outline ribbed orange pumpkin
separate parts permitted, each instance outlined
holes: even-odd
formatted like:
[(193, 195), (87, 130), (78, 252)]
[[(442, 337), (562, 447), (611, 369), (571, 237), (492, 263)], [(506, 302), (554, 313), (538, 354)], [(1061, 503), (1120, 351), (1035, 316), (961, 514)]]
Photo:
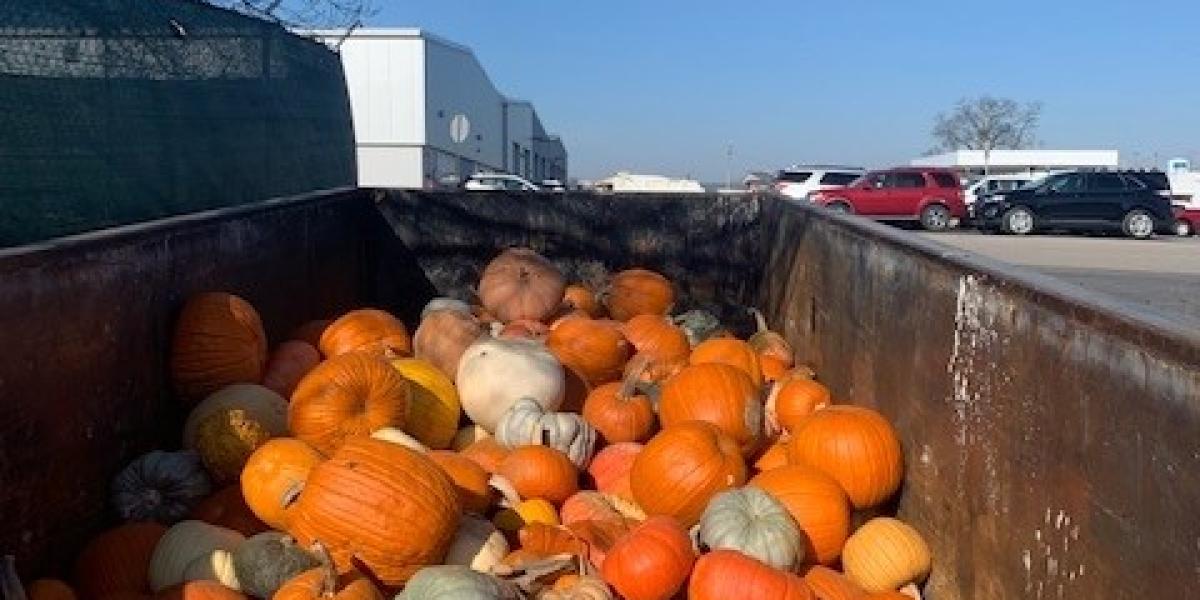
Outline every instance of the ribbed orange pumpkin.
[(488, 264), (481, 276), (478, 290), (478, 294), (484, 307), (504, 323), (519, 320), (544, 321), (560, 307), (564, 296), (566, 284), (562, 274), (552, 262), (528, 248), (510, 248), (499, 255)]
[(578, 490), (578, 471), (565, 454), (555, 449), (545, 446), (536, 445), (518, 447), (510, 452), (501, 462), (496, 473), (508, 480), (520, 495), (522, 499), (542, 498), (558, 506)]
[(629, 373), (623, 381), (607, 383), (592, 390), (583, 404), (582, 417), (597, 430), (607, 443), (636, 442), (644, 442), (653, 434), (657, 419), (650, 399), (644, 395), (636, 393), (637, 373)]
[(286, 582), (276, 592), (271, 600), (383, 600), (383, 596), (373, 584), (359, 573), (353, 572), (337, 576), (328, 573), (327, 569), (319, 567), (304, 572)]
[(170, 362), (172, 382), (179, 396), (190, 405), (227, 385), (235, 383), (259, 383), (262, 379), (267, 360), (267, 343), (261, 320), (255, 308), (240, 297), (228, 293), (210, 292), (197, 295), (189, 299), (176, 322), (172, 343)]
[(634, 316), (624, 323), (622, 331), (637, 352), (650, 360), (652, 364), (676, 362), (687, 359), (691, 351), (691, 347), (683, 330), (675, 325), (668, 318), (658, 315), (645, 314)]
[(77, 597), (75, 592), (66, 582), (56, 579), (38, 579), (28, 584), (25, 589), (26, 596), (28, 600), (76, 600)]
[(631, 442), (623, 442), (609, 445), (600, 450), (593, 458), (587, 469), (589, 475), (597, 491), (623, 498), (629, 501), (634, 501), (631, 489), (630, 479), (633, 463), (637, 456), (644, 448), (643, 444)]
[(319, 342), (319, 349), (325, 357), (330, 358), (351, 352), (363, 351), (389, 357), (410, 356), (412, 352), (411, 341), (407, 330), (402, 322), (388, 312), (377, 309), (358, 309), (346, 313), (328, 325), (322, 333)]
[(105, 531), (89, 541), (77, 558), (73, 572), (73, 582), (82, 596), (90, 599), (121, 592), (150, 593), (147, 576), (150, 559), (159, 540), (167, 530), (165, 526), (156, 522), (129, 522)]
[(462, 456), (476, 463), (488, 473), (496, 473), (500, 464), (509, 453), (508, 449), (500, 445), (494, 438), (489, 436), (471, 443), (460, 452)]
[(696, 523), (710, 499), (720, 491), (742, 485), (746, 478), (746, 467), (736, 442), (710, 423), (693, 421), (679, 424), (664, 430), (648, 442), (643, 450), (635, 458), (631, 473), (631, 488), (635, 501), (648, 515), (671, 515), (689, 528)]
[(619, 272), (611, 279), (605, 300), (610, 315), (613, 319), (624, 322), (640, 314), (667, 315), (675, 301), (675, 294), (671, 282), (659, 273), (644, 269), (636, 268)]
[(295, 340), (289, 340), (280, 344), (271, 354), (266, 367), (262, 385), (274, 391), (284, 398), (288, 399), (301, 379), (321, 362), (321, 356), (317, 349), (306, 342)]
[(244, 600), (248, 597), (215, 581), (202, 580), (186, 581), (186, 582), (170, 587), (155, 595), (155, 600)]
[(581, 521), (609, 520), (626, 521), (642, 521), (642, 515), (634, 513), (641, 511), (634, 504), (614, 496), (610, 496), (597, 491), (587, 490), (582, 490), (573, 495), (564, 502), (559, 510), (561, 522), (565, 525)]
[(718, 549), (704, 555), (697, 561), (688, 585), (688, 600), (726, 600), (734, 598), (741, 600), (814, 600), (816, 596), (802, 578), (792, 573), (781, 571), (734, 550)]
[(294, 436), (306, 442), (322, 453), (330, 455), (348, 438), (369, 436), (373, 431), (386, 427), (403, 428), (406, 421), (410, 391), (409, 382), (382, 356), (364, 352), (350, 352), (328, 359), (311, 372), (300, 382), (292, 396), (289, 408), (289, 426)]
[(756, 387), (761, 387), (764, 381), (757, 353), (744, 341), (734, 338), (711, 338), (701, 343), (694, 348), (689, 356), (689, 364), (693, 365), (708, 364), (723, 364), (735, 367), (745, 373), (751, 380)]
[(315, 348), (319, 348), (321, 335), (333, 320), (312, 320), (304, 323), (295, 329), (289, 334), (288, 339), (306, 342)]
[(608, 552), (601, 570), (605, 581), (611, 585), (627, 600), (668, 600), (682, 588), (692, 568), (695, 558), (691, 541), (683, 527), (673, 517), (651, 517), (616, 542)]
[(819, 600), (865, 600), (868, 594), (839, 572), (822, 565), (811, 566), (804, 574), (803, 578), (816, 595)]
[(850, 532), (850, 520), (851, 514), (849, 502), (841, 488), (832, 478), (813, 468), (799, 465), (786, 465), (760, 473), (750, 480), (749, 485), (760, 488), (784, 505), (805, 535), (805, 560), (828, 565), (836, 561)]
[(563, 300), (563, 312), (580, 311), (593, 318), (600, 316), (601, 308), (597, 300), (594, 292), (586, 286), (581, 284), (571, 284), (566, 287)]
[(413, 344), (416, 357), (430, 362), (452, 380), (456, 377), (459, 362), (464, 352), (484, 331), (482, 324), (470, 313), (452, 309), (438, 309), (430, 312), (423, 318), (414, 335)]
[(190, 518), (237, 531), (248, 537), (269, 530), (269, 526), (258, 518), (247, 505), (243, 497), (241, 487), (238, 483), (228, 486), (204, 499), (194, 507), (189, 516)]
[(621, 333), (616, 325), (603, 321), (572, 316), (564, 318), (555, 324), (546, 339), (546, 345), (562, 364), (576, 369), (590, 385), (594, 386), (620, 379), (626, 362), (629, 358), (631, 346)]
[(818, 411), (803, 420), (794, 428), (788, 447), (789, 461), (794, 464), (805, 464), (824, 471), (840, 484), (856, 509), (868, 508), (887, 500), (898, 489), (904, 474), (902, 449), (895, 430), (883, 416), (873, 410), (858, 406), (836, 405)]
[(712, 363), (688, 365), (663, 385), (659, 408), (659, 415), (663, 429), (669, 429), (677, 424), (688, 421), (704, 421), (714, 424), (737, 442), (745, 456), (750, 456), (757, 450), (761, 442), (763, 429), (763, 407), (759, 389), (742, 370), (729, 365)]
[(296, 504), (288, 529), (301, 545), (308, 546), (318, 540), (327, 548), (340, 573), (345, 573), (360, 564), (386, 586), (403, 584), (420, 568), (441, 563), (457, 529), (461, 515), (461, 506), (455, 486), (438, 465), (423, 455), (397, 444), (370, 438), (351, 438), (331, 458), (314, 468)]
[(495, 492), (489, 485), (489, 473), (472, 460), (452, 451), (436, 450), (429, 453), (428, 457), (440, 467), (453, 482), (456, 488), (464, 510), (483, 515), (489, 508), (494, 499)]
[(827, 387), (801, 374), (797, 375), (789, 374), (774, 385), (766, 405), (768, 423), (772, 430), (792, 432), (806, 418), (815, 411), (826, 407), (832, 404), (831, 395)]
[(519, 545), (521, 549), (544, 556), (549, 556), (559, 554), (572, 554), (585, 557), (587, 552), (586, 544), (580, 540), (567, 528), (561, 526), (535, 522), (525, 524), (518, 532)]
[(753, 468), (759, 472), (767, 471), (784, 466), (788, 464), (786, 443), (776, 442), (768, 447), (758, 458), (753, 464)]
[(289, 516), (296, 498), (304, 486), (313, 468), (323, 460), (321, 454), (304, 442), (293, 438), (273, 438), (255, 450), (248, 460), (240, 476), (242, 496), (250, 510), (261, 520), (275, 529), (286, 529)]

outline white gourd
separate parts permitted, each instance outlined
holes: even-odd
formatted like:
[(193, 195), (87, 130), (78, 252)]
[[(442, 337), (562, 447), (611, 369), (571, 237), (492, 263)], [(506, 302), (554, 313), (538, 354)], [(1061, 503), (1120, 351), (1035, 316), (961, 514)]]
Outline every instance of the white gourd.
[(598, 436), (596, 430), (578, 414), (549, 412), (531, 398), (521, 398), (503, 416), (497, 426), (495, 436), (498, 443), (510, 449), (528, 445), (543, 445), (554, 448), (565, 454), (577, 468), (585, 469), (593, 454)]
[(460, 361), (456, 381), (461, 403), (468, 417), (475, 423), (489, 432), (494, 432), (503, 414), (521, 398), (530, 398), (547, 410), (557, 410), (562, 404), (565, 387), (563, 368), (551, 352), (540, 342), (522, 339), (499, 339), (485, 336), (467, 348)]

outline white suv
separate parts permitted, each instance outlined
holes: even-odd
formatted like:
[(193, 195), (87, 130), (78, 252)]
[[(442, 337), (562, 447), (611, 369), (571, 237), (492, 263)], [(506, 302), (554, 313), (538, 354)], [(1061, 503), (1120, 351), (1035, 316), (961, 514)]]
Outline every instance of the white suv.
[(815, 166), (795, 166), (781, 171), (777, 174), (774, 185), (775, 191), (782, 195), (798, 200), (805, 200), (810, 193), (823, 190), (845, 187), (865, 174), (864, 169), (849, 167)]
[(463, 185), (464, 189), (474, 191), (539, 191), (539, 187), (525, 179), (518, 176), (504, 173), (477, 173), (469, 178)]

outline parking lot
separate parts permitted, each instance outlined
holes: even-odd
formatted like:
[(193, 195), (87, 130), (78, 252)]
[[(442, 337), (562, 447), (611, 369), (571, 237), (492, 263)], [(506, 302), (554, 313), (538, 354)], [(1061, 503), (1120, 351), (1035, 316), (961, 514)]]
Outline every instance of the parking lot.
[(1150, 308), (1189, 328), (1200, 330), (1200, 237), (1183, 238), (1165, 237), (1143, 241), (1111, 237), (1092, 237), (1061, 235), (1037, 235), (1021, 237), (979, 234), (972, 231), (959, 231), (950, 233), (919, 233), (939, 242), (1014, 264), (1026, 266), (1092, 290), (1109, 294), (1125, 304)]

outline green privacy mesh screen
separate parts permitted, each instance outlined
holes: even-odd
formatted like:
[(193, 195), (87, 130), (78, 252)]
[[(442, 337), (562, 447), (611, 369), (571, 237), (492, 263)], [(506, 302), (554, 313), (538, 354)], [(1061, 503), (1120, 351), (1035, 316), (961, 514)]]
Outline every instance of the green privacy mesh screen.
[(0, 0), (0, 248), (106, 227), (355, 183), (354, 143), (349, 105), (340, 61), (334, 53), (318, 43), (289, 34), (279, 26), (189, 0)]

